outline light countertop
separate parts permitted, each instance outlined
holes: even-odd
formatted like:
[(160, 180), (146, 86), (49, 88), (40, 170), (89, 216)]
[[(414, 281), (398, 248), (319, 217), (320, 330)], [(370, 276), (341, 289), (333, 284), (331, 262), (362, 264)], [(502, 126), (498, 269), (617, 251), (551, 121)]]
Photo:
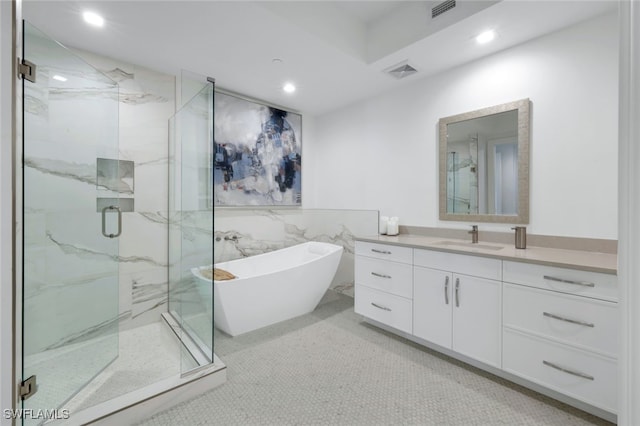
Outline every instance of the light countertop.
[(525, 249), (516, 249), (513, 244), (486, 243), (481, 241), (477, 244), (473, 244), (468, 240), (451, 239), (447, 238), (407, 234), (402, 234), (395, 236), (378, 235), (354, 238), (359, 241), (378, 243), (462, 254), (475, 255), (479, 256), (559, 267), (571, 268), (589, 271), (617, 275), (617, 255), (608, 253), (529, 246)]

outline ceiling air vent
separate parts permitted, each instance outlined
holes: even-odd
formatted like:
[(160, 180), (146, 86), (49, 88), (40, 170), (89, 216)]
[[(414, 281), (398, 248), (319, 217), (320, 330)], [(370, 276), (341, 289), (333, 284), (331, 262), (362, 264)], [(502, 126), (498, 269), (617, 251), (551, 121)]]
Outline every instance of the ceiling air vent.
[(415, 68), (408, 64), (408, 60), (396, 65), (386, 69), (385, 72), (397, 79), (401, 79), (409, 76), (414, 74), (418, 72)]
[(432, 11), (432, 19), (452, 9), (456, 6), (456, 1), (454, 0), (447, 0), (433, 7), (431, 11)]

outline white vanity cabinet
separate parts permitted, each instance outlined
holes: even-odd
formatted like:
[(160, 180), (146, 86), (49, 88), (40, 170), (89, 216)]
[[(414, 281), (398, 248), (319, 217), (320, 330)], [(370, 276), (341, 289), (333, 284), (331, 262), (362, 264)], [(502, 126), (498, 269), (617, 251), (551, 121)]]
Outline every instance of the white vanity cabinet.
[(501, 260), (424, 250), (414, 249), (413, 312), (413, 335), (489, 365), (501, 367), (501, 282), (498, 280), (501, 274)]
[[(617, 275), (548, 265), (540, 261), (533, 263), (519, 261), (516, 255), (487, 256), (432, 249), (427, 244), (417, 245), (414, 238), (407, 238), (408, 244), (402, 245), (357, 241), (355, 261), (355, 311), (382, 327), (387, 326), (405, 337), (505, 378), (512, 380), (609, 420), (615, 420), (617, 389), (618, 326)], [(556, 264), (557, 252), (550, 251), (545, 262)]]
[(369, 318), (404, 332), (412, 333), (412, 304), (413, 290), (412, 279), (413, 275), (412, 264), (413, 252), (412, 248), (356, 241), (355, 278), (355, 301), (354, 308), (355, 312)]
[(618, 330), (618, 316), (616, 298), (616, 276), (585, 271), (504, 261), (503, 354), (503, 370), (610, 412), (616, 412)]

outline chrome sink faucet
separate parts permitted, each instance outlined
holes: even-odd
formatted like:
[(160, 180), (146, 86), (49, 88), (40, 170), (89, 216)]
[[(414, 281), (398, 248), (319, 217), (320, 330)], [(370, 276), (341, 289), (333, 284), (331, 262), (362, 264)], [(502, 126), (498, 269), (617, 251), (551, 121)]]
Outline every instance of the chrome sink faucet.
[(472, 235), (472, 241), (471, 241), (473, 244), (478, 243), (478, 226), (476, 225), (472, 225), (472, 230), (467, 232)]

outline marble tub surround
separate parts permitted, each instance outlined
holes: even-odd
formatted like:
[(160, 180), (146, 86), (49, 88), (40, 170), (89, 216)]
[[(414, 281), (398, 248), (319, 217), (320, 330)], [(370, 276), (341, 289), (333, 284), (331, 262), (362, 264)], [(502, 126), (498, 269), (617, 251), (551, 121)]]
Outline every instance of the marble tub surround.
[(411, 234), (402, 234), (395, 236), (374, 235), (367, 237), (361, 237), (355, 238), (360, 241), (379, 243), (417, 248), (426, 248), (432, 250), (481, 256), (557, 267), (571, 268), (608, 274), (617, 274), (617, 254), (573, 249), (538, 247), (529, 244), (527, 249), (516, 249), (512, 241), (507, 244), (494, 242), (484, 242), (480, 233), (480, 242), (472, 245), (470, 237), (465, 232), (466, 238), (462, 239), (450, 238), (451, 233), (447, 233), (448, 237), (440, 236), (430, 236)]
[(218, 263), (273, 251), (309, 241), (326, 242), (342, 246), (344, 249), (339, 266), (330, 288), (336, 291), (353, 297), (355, 236), (374, 234), (378, 233), (378, 212), (362, 210), (286, 209), (251, 209), (217, 208), (214, 211), (214, 262)]

